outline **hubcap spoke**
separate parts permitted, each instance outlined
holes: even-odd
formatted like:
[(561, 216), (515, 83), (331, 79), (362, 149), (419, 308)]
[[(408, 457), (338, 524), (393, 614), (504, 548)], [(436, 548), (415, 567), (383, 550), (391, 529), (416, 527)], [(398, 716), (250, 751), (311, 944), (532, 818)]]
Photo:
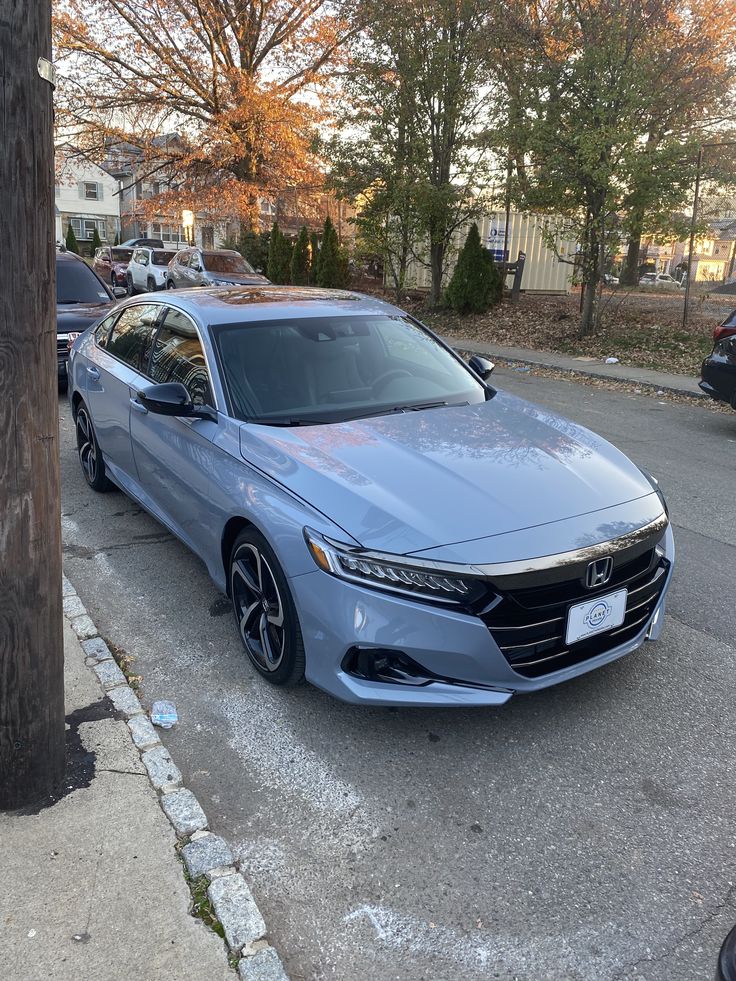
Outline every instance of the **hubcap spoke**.
[(242, 579), (247, 591), (259, 598), (262, 596), (262, 591), (259, 583), (254, 578), (250, 570), (242, 560), (238, 560), (234, 563), (233, 572)]

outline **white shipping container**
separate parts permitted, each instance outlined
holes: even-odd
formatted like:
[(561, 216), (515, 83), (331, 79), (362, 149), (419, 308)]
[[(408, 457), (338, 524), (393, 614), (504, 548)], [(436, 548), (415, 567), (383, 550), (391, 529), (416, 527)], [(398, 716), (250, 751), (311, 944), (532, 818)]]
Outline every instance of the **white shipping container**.
[[(520, 250), (526, 254), (521, 286), (522, 291), (541, 293), (570, 293), (574, 268), (572, 261), (578, 247), (568, 223), (562, 217), (511, 212), (509, 219), (507, 246), (509, 262), (515, 262)], [(506, 225), (505, 211), (498, 211), (478, 221), (482, 245), (490, 249), (497, 261), (502, 260)], [(414, 260), (408, 269), (407, 288), (429, 289), (431, 281), (430, 268)], [(469, 226), (465, 226), (455, 236), (452, 260), (448, 263), (443, 286), (448, 285), (458, 253), (467, 236)], [(547, 233), (553, 236), (554, 248), (547, 245)], [(511, 287), (512, 279), (510, 274), (506, 284)]]

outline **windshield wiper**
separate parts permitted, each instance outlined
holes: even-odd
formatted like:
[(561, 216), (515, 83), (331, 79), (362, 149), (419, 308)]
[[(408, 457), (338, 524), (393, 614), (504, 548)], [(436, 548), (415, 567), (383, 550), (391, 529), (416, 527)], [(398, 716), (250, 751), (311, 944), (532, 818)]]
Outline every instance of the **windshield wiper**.
[[(446, 406), (449, 404), (445, 399), (431, 402), (418, 403), (396, 406), (381, 410), (373, 410), (346, 417), (343, 421), (350, 421), (392, 414), (403, 413)], [(468, 405), (467, 401), (460, 403), (453, 403), (453, 405)]]
[(295, 418), (264, 418), (250, 417), (247, 421), (253, 424), (281, 427), (290, 427), (312, 425), (323, 425), (326, 423), (336, 421), (331, 419), (319, 419), (299, 417)]
[(86, 304), (93, 305), (98, 304), (102, 301), (98, 300), (67, 299), (60, 299), (62, 300), (57, 300), (57, 304), (63, 305), (82, 304)]

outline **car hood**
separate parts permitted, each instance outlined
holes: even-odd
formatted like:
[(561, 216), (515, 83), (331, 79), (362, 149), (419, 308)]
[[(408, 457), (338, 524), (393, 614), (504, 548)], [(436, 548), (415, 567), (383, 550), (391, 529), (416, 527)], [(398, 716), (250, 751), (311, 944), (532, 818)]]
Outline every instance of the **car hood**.
[[(324, 513), (364, 547), (402, 554), (514, 532), (600, 511), (653, 495), (650, 483), (629, 459), (601, 437), (565, 419), (507, 394), (501, 393), (483, 404), (424, 410), (331, 425), (290, 428), (277, 428), (251, 424), (240, 425), (241, 456)], [(599, 514), (593, 525), (603, 526)]]
[(113, 307), (114, 301), (110, 300), (96, 304), (74, 304), (57, 306), (57, 333), (65, 333), (83, 330), (102, 317)]
[(241, 274), (235, 273), (224, 273), (220, 274), (213, 272), (209, 272), (206, 277), (212, 282), (216, 281), (236, 285), (270, 285), (270, 281), (265, 276), (255, 273), (250, 274), (246, 273)]

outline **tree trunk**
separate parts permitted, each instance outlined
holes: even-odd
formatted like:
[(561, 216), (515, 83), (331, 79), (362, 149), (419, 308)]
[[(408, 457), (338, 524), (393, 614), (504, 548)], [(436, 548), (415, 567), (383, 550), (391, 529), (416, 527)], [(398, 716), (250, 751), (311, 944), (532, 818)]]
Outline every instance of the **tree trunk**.
[(600, 251), (602, 247), (600, 231), (598, 224), (600, 219), (598, 214), (591, 213), (587, 231), (587, 254), (584, 260), (583, 271), (581, 320), (579, 333), (581, 338), (587, 336), (593, 332), (597, 322), (598, 290)]
[(434, 308), (440, 305), (442, 293), (442, 277), (444, 262), (445, 246), (445, 242), (433, 242), (430, 246), (430, 261), (431, 277), (430, 300), (430, 306)]
[(13, 237), (0, 265), (0, 473), (1, 542), (0, 569), (0, 809), (17, 809), (51, 794), (64, 777), (65, 757), (57, 377), (53, 195), (52, 86), (38, 74), (38, 59), (51, 59), (51, 0), (4, 0), (0, 29), (0, 73), (2, 77), (2, 140), (0, 144), (0, 212)]
[(628, 242), (627, 254), (621, 272), (620, 281), (622, 285), (637, 286), (639, 279), (639, 260), (642, 234), (640, 229), (629, 237)]

